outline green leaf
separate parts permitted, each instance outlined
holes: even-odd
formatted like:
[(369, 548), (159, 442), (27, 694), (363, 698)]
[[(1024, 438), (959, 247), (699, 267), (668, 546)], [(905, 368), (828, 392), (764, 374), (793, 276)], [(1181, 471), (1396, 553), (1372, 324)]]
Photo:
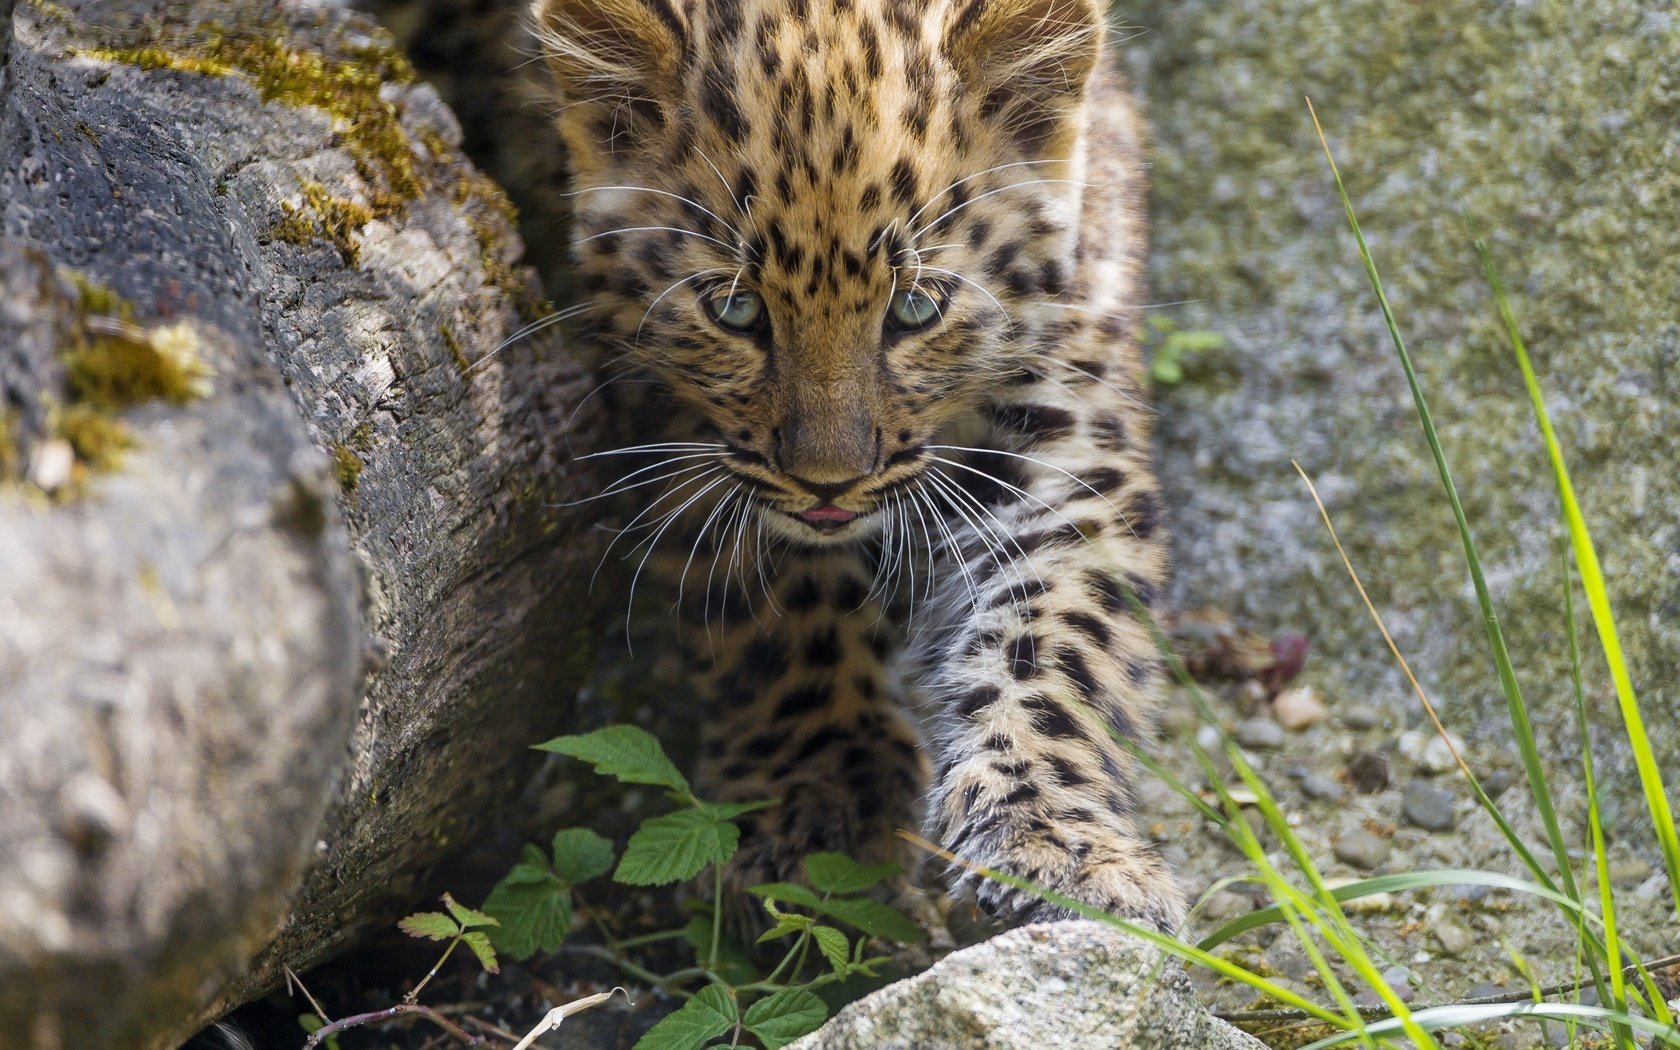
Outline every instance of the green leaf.
[(692, 877), (708, 864), (725, 862), (738, 846), (740, 829), (726, 821), (720, 821), (697, 809), (685, 809), (644, 821), (628, 842), (623, 856), (613, 877), (618, 882), (633, 885), (663, 885)]
[(920, 943), (927, 935), (915, 923), (902, 913), (880, 902), (866, 898), (841, 898), (821, 902), (817, 910), (854, 926), (872, 936), (902, 943)]
[(734, 1027), (737, 1017), (736, 1005), (724, 988), (714, 984), (702, 989), (680, 1009), (661, 1020), (636, 1043), (633, 1050), (694, 1050)]
[(814, 925), (811, 930), (813, 938), (824, 956), (829, 962), (838, 976), (845, 977), (850, 967), (850, 947), (847, 937), (840, 931), (832, 927), (821, 925)]
[(807, 888), (796, 884), (779, 882), (762, 884), (747, 888), (747, 892), (764, 899), (786, 904), (791, 904), (815, 910), (819, 908), (821, 903), (817, 895)]
[(493, 975), (499, 973), (499, 964), (494, 948), (491, 943), (487, 932), (483, 930), (473, 930), (464, 934), (462, 940), (471, 950), (485, 970)]
[(760, 944), (810, 928), (814, 921), (810, 917), (796, 914), (789, 915), (776, 915), (777, 924), (759, 936), (756, 942)]
[(743, 1020), (744, 1026), (762, 1040), (767, 1050), (776, 1050), (790, 1042), (819, 1028), (827, 1018), (827, 1006), (814, 994), (805, 988), (785, 988), (755, 1003), (747, 1011)]
[(552, 952), (559, 948), (571, 923), (573, 909), (570, 891), (557, 877), (545, 873), (542, 881), (511, 881), (511, 876), (494, 887), (484, 903), (484, 910), (500, 922), (500, 926), (489, 931), (490, 941), (515, 960), (528, 958), (537, 951)]
[(637, 727), (628, 725), (613, 725), (582, 735), (562, 736), (538, 745), (538, 749), (567, 755), (590, 763), (599, 774), (613, 776), (622, 782), (663, 786), (687, 795), (691, 792), (688, 782), (666, 756), (658, 742), (652, 735)]
[(591, 830), (584, 828), (568, 828), (555, 834), (552, 845), (554, 872), (568, 884), (575, 885), (601, 875), (610, 869), (614, 861), (613, 847), (609, 841)]
[(454, 899), (451, 894), (445, 892), (442, 898), (451, 915), (464, 927), (481, 926), (495, 926), (500, 924), (494, 917), (461, 904)]
[(398, 925), (401, 930), (411, 936), (437, 941), (452, 940), (460, 931), (460, 927), (450, 916), (437, 912), (414, 913), (399, 920)]
[(549, 878), (551, 874), (549, 859), (537, 845), (530, 843), (526, 843), (522, 846), (521, 861), (512, 868), (502, 881), (508, 883), (531, 882), (541, 882)]
[(840, 894), (853, 894), (865, 891), (883, 880), (900, 872), (899, 866), (892, 863), (865, 865), (844, 854), (829, 852), (818, 852), (804, 857), (805, 870), (812, 887), (821, 892)]

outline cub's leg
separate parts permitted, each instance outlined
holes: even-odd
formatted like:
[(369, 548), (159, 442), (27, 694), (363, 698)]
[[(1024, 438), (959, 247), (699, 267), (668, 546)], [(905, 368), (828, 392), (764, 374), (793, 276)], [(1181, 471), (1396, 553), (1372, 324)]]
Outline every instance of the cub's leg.
[(869, 592), (875, 570), (859, 551), (839, 548), (824, 550), (777, 550), (738, 567), (726, 598), (718, 580), (685, 589), (685, 626), (714, 706), (704, 732), (701, 780), (710, 795), (723, 801), (773, 800), (774, 806), (744, 818), (742, 845), (726, 876), (737, 887), (799, 877), (799, 860), (807, 853), (832, 849), (868, 861), (904, 858), (895, 828), (917, 826), (919, 797), (926, 780), (925, 763), (886, 667), (894, 630)]
[[(993, 427), (986, 455), (938, 449), (938, 469), (951, 481), (981, 482), (970, 505), (962, 543), (967, 571), (943, 571), (947, 584), (974, 592), (947, 596), (948, 619), (915, 641), (923, 689), (933, 700), (935, 777), (928, 803), (929, 835), (968, 861), (1015, 874), (1091, 905), (1170, 930), (1182, 919), (1184, 902), (1168, 870), (1136, 827), (1135, 764), (1112, 735), (1138, 741), (1149, 732), (1159, 671), (1155, 645), (1124, 596), (1127, 587), (1148, 603), (1165, 571), (1154, 488), (1133, 403), (1086, 366), (1079, 372), (1045, 363), (1051, 378), (1031, 377), (1000, 392), (985, 411)], [(982, 908), (1005, 923), (1068, 917), (1068, 910), (952, 866), (955, 886), (973, 889)], [(1084, 324), (1069, 323), (1069, 337), (1077, 342)]]

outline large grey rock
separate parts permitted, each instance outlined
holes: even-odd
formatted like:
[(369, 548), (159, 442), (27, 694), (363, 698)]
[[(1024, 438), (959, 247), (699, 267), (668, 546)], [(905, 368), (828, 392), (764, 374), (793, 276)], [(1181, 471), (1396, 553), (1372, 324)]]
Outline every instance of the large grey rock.
[[(467, 370), (526, 320), (537, 299), (501, 195), (461, 158), (456, 122), (370, 24), (312, 5), (147, 0), (31, 1), (0, 12), (0, 359), (0, 1027), (5, 1045), (43, 1050), (171, 1047), (209, 1016), (323, 959), (411, 898), (426, 868), (468, 839), (516, 781), (529, 744), (559, 730), (593, 635), (582, 593), (595, 553), (555, 508), (586, 489), (571, 472), (569, 442), (592, 434), (586, 379), (547, 331)], [(201, 373), (174, 387), (130, 383), (98, 397), (76, 375), (76, 353), (114, 341), (129, 349), (166, 345)], [(88, 436), (120, 433), (132, 446), (111, 458)]]
[[(1674, 421), (1680, 394), (1680, 182), (1673, 130), (1680, 118), (1680, 19), (1645, 0), (1541, 0), (1489, 10), (1471, 0), (1395, 5), (1376, 0), (1193, 0), (1167, 7), (1121, 3), (1119, 17), (1142, 29), (1125, 45), (1155, 131), (1152, 296), (1181, 327), (1221, 332), (1226, 348), (1195, 359), (1185, 382), (1160, 392), (1159, 467), (1170, 501), (1181, 600), (1225, 608), (1262, 628), (1304, 629), (1314, 645), (1307, 672), (1339, 697), (1416, 706), (1345, 576), (1290, 459), (1314, 477), (1372, 597), (1451, 726), (1472, 742), (1509, 740), (1503, 704), (1455, 530), (1400, 371), (1357, 256), (1302, 97), (1315, 101), (1425, 384), (1529, 698), (1562, 778), (1577, 771), (1563, 627), (1557, 499), (1518, 371), (1498, 327), (1472, 242), (1472, 222), (1485, 233), (1511, 292), (1605, 567), (1627, 654), (1661, 756), (1680, 755), (1680, 428)], [(1600, 763), (1618, 826), (1648, 825), (1613, 703), (1603, 703)], [(1608, 681), (1595, 643), (1588, 639), (1589, 695), (1602, 696)]]
[(1181, 965), (1131, 935), (1104, 924), (1080, 921), (1026, 926), (952, 954), (922, 974), (895, 983), (846, 1007), (819, 1031), (790, 1045), (790, 1050), (920, 1050), (933, 1047), (962, 1047), (974, 1050), (1035, 1050), (1064, 1047), (1085, 1050), (1263, 1050), (1259, 1041), (1210, 1016), (1193, 995)]

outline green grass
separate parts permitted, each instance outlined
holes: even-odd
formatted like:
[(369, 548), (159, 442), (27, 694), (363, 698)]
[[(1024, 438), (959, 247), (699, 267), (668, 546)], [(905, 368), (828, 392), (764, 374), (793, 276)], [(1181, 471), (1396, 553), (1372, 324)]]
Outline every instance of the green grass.
[[(1219, 730), (1219, 746), (1288, 865), (1274, 864), (1209, 753), (1195, 742), (1190, 745), (1218, 804), (1206, 801), (1145, 753), (1134, 754), (1234, 844), (1250, 864), (1247, 879), (1265, 885), (1273, 904), (1221, 926), (1191, 946), (1001, 873), (984, 874), (1140, 936), (1170, 954), (1240, 984), (1330, 1030), (1306, 1050), (1345, 1045), (1438, 1047), (1434, 1033), (1512, 1019), (1563, 1023), (1574, 1046), (1585, 1031), (1603, 1032), (1619, 1050), (1648, 1046), (1680, 1047), (1680, 1031), (1656, 984), (1624, 937), (1611, 887), (1582, 679), (1580, 645), (1567, 563), (1562, 613), (1569, 646), (1588, 841), (1574, 844), (1565, 836), (1513, 661), (1485, 578), (1479, 551), (1418, 375), (1328, 143), (1319, 128), (1319, 137), (1360, 258), (1392, 342), (1458, 532), (1516, 747), (1544, 839), (1531, 845), (1485, 790), (1474, 770), (1454, 751), (1460, 772), (1528, 877), (1463, 869), (1406, 872), (1330, 888), (1258, 772), (1222, 729), (1206, 698), (1150, 621), (1171, 671), (1193, 699), (1205, 724)], [(1342, 906), (1369, 894), (1406, 892), (1446, 884), (1480, 884), (1548, 901), (1574, 935), (1576, 968), (1598, 992), (1600, 1007), (1545, 1000), (1536, 984), (1531, 1001), (1408, 1006), (1382, 976), (1381, 951)], [(1569, 547), (1615, 690), (1621, 719), (1676, 906), (1680, 906), (1680, 850), (1670, 803), (1623, 655), (1600, 564), (1514, 314), (1485, 247), (1477, 241), (1490, 291), (1529, 396), (1556, 483)], [(1309, 958), (1325, 990), (1326, 1002), (1315, 1001), (1215, 952), (1234, 937), (1280, 921)], [(1447, 730), (1371, 602), (1309, 478), (1301, 473), (1350, 578), (1438, 732)], [(1595, 869), (1597, 889), (1589, 894), (1570, 857), (1571, 847), (1584, 849)], [(1386, 1017), (1354, 1008), (1358, 991), (1374, 992)], [(1134, 610), (1147, 621), (1147, 611), (1134, 600)]]

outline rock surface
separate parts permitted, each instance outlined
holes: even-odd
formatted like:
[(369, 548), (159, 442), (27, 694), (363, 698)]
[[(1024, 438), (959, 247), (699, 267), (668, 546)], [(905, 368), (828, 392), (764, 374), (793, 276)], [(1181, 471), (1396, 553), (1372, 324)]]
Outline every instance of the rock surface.
[(594, 634), (581, 593), (595, 555), (553, 507), (586, 491), (569, 467), (571, 439), (587, 441), (595, 422), (577, 408), (588, 382), (548, 331), (471, 368), (519, 326), (537, 302), (502, 195), (462, 159), (456, 121), (370, 23), (307, 4), (142, 1), (30, 2), (0, 7), (0, 517), (0, 1020), (9, 1044), (41, 1050), (171, 1047), (207, 1017), (324, 958), (413, 895), (418, 879), (504, 797), (532, 743), (559, 729)]
[[(1381, 701), (1422, 717), (1334, 554), (1291, 458), (1314, 478), (1375, 603), (1452, 728), (1472, 742), (1509, 739), (1502, 700), (1454, 526), (1302, 98), (1315, 101), (1429, 396), (1535, 716), (1556, 756), (1574, 747), (1558, 556), (1558, 503), (1518, 370), (1501, 333), (1473, 245), (1473, 224), (1486, 234), (1529, 345), (1602, 558), (1632, 669), (1660, 754), (1680, 754), (1680, 481), (1680, 433), (1672, 411), (1680, 396), (1680, 269), (1657, 262), (1680, 255), (1680, 174), (1670, 130), (1680, 118), (1680, 20), (1639, 0), (1583, 5), (1547, 0), (1506, 9), (1494, 20), (1473, 0), (1395, 6), (1376, 0), (1194, 0), (1169, 7), (1119, 3), (1119, 19), (1138, 28), (1124, 48), (1155, 131), (1152, 298), (1180, 328), (1220, 332), (1225, 348), (1191, 357), (1184, 382), (1159, 392), (1158, 462), (1172, 519), (1179, 595), (1187, 605), (1213, 604), (1263, 631), (1303, 630), (1313, 645), (1307, 673), (1333, 698)], [(1605, 704), (1600, 766), (1621, 822), (1648, 823), (1613, 704)], [(1590, 696), (1608, 683), (1595, 642), (1585, 641)], [(1557, 763), (1566, 780), (1580, 763)]]
[(821, 1030), (790, 1045), (790, 1050), (919, 1050), (930, 1047), (963, 1047), (975, 1050), (1037, 1050), (1046, 1046), (1101, 1050), (1262, 1050), (1261, 1043), (1206, 1014), (1185, 980), (1182, 966), (1127, 933), (1102, 924), (1084, 921), (1026, 926), (951, 955), (920, 975), (893, 984), (845, 1008)]

